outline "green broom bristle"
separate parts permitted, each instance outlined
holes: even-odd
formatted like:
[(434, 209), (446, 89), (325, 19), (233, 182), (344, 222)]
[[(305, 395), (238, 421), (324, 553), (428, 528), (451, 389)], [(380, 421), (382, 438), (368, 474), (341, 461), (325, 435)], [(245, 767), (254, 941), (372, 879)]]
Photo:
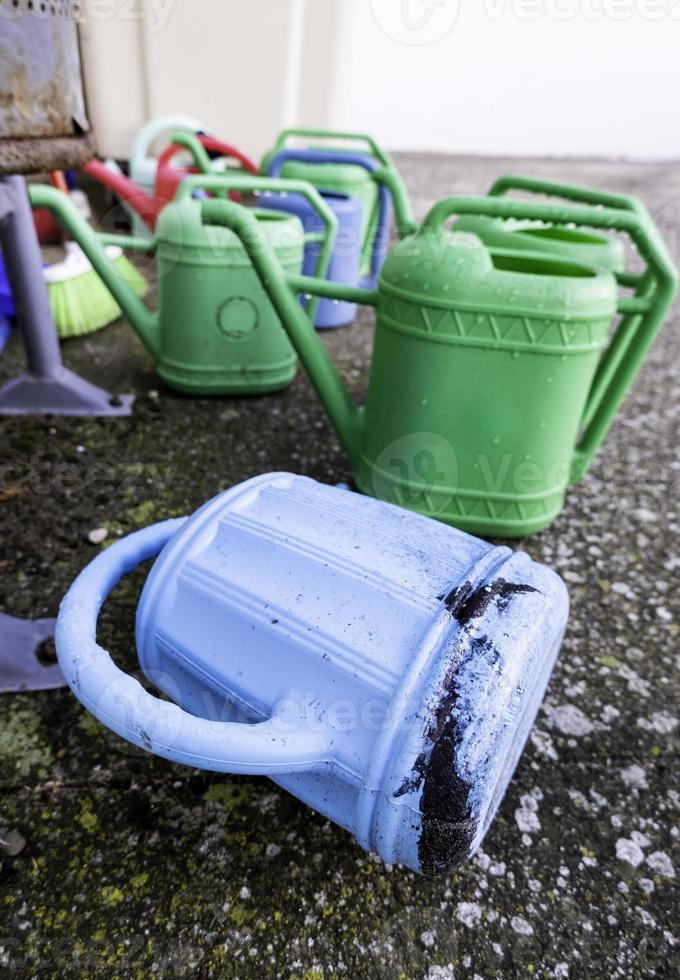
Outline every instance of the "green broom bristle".
[[(49, 299), (58, 334), (61, 338), (83, 335), (97, 330), (123, 315), (120, 307), (94, 269), (90, 268), (87, 272), (60, 282), (53, 282), (48, 284)], [(124, 278), (138, 296), (143, 296), (148, 286), (146, 279), (123, 254), (111, 262), (118, 273)]]

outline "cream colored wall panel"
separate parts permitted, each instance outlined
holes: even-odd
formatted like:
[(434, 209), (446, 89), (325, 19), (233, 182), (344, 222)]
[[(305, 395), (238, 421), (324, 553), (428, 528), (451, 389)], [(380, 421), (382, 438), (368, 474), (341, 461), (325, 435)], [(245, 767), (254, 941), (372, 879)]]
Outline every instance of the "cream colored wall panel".
[(296, 46), (294, 32), (300, 28), (299, 0), (204, 0), (198, 3), (188, 0), (175, 0), (163, 29), (152, 32), (148, 15), (144, 21), (144, 45), (150, 115), (176, 111), (192, 114), (202, 119), (211, 131), (257, 156), (271, 144), (273, 136), (295, 105), (296, 93), (290, 89), (296, 74), (289, 55)]
[(89, 118), (93, 128), (99, 153), (106, 156), (127, 157), (133, 136), (145, 120), (147, 115), (145, 76), (142, 57), (142, 26), (140, 16), (124, 16), (125, 10), (131, 7), (125, 0), (112, 0), (111, 4), (101, 9), (102, 15), (107, 11), (113, 16), (95, 16), (96, 7), (88, 7), (89, 12), (80, 25), (81, 54)]

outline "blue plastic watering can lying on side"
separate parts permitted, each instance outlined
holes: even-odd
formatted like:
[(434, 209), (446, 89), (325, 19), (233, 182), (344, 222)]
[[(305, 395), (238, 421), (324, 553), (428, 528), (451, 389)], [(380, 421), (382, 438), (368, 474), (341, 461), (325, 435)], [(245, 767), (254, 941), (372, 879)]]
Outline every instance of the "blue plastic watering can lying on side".
[[(322, 189), (322, 197), (334, 212), (338, 220), (338, 231), (335, 247), (326, 278), (330, 281), (350, 286), (374, 287), (387, 250), (388, 229), (390, 216), (390, 200), (388, 188), (381, 183), (378, 187), (378, 219), (372, 246), (370, 270), (367, 276), (362, 276), (360, 271), (362, 251), (363, 205), (359, 198)], [(273, 177), (280, 176), (285, 164), (292, 161), (314, 164), (343, 165), (362, 168), (371, 175), (379, 166), (368, 157), (343, 151), (307, 150), (288, 149), (277, 152), (268, 162), (267, 173)], [(300, 218), (307, 233), (320, 233), (324, 231), (315, 213), (306, 200), (299, 195), (272, 194), (261, 198), (259, 205), (293, 213)], [(340, 300), (321, 299), (314, 322), (317, 328), (333, 328), (350, 324), (356, 315), (356, 304)], [(318, 243), (310, 241), (305, 248), (303, 274), (317, 262)]]
[[(134, 744), (172, 760), (213, 771), (266, 775), (356, 836), (361, 846), (421, 873), (447, 873), (474, 852), (487, 830), (522, 751), (553, 666), (567, 620), (568, 597), (560, 577), (523, 554), (489, 544), (440, 523), (386, 503), (287, 473), (258, 476), (217, 496), (191, 516), (153, 525), (111, 545), (80, 574), (62, 603), (55, 636), (61, 668), (74, 693), (100, 721)], [(136, 642), (140, 664), (147, 677), (175, 703), (159, 700), (117, 667), (96, 640), (97, 617), (102, 602), (124, 573), (160, 552), (145, 584), (137, 611)]]

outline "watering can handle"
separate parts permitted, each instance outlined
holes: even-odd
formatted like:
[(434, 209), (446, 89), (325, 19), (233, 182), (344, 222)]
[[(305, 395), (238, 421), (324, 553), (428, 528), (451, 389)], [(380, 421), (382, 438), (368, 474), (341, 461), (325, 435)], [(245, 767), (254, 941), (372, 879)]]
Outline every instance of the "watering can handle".
[[(439, 232), (445, 221), (454, 214), (472, 213), (494, 217), (540, 220), (556, 224), (572, 224), (626, 232), (647, 265), (646, 271), (641, 277), (621, 277), (624, 284), (635, 286), (637, 296), (620, 298), (616, 308), (623, 318), (599, 365), (586, 402), (583, 429), (573, 457), (570, 478), (574, 483), (586, 472), (649, 348), (660, 328), (677, 290), (678, 276), (675, 265), (651, 217), (642, 204), (630, 198), (524, 178), (506, 178), (494, 185), (498, 196), (511, 187), (557, 194), (573, 200), (594, 202), (598, 207), (525, 202), (497, 196), (483, 198), (451, 198), (433, 206), (421, 227), (421, 233)], [(600, 206), (617, 202), (615, 207)]]
[[(218, 153), (223, 157), (232, 159), (238, 162), (244, 171), (257, 175), (259, 171), (255, 163), (245, 154), (237, 148), (203, 132), (199, 132), (194, 139), (209, 153)], [(196, 157), (194, 142), (188, 144), (181, 140), (175, 141), (175, 136), (193, 135), (191, 134), (179, 134), (173, 133), (170, 137), (172, 141), (159, 157), (158, 168), (167, 163), (183, 149), (190, 149)], [(201, 166), (202, 172), (213, 172), (211, 166), (206, 171)]]
[(641, 202), (633, 196), (618, 194), (599, 189), (566, 184), (522, 175), (504, 175), (493, 183), (488, 192), (490, 197), (500, 197), (512, 190), (519, 190), (563, 199), (569, 201), (590, 205), (631, 211), (648, 218), (648, 213)]
[(318, 768), (327, 756), (328, 731), (310, 722), (312, 716), (303, 704), (297, 714), (293, 695), (286, 696), (277, 703), (269, 719), (254, 724), (212, 721), (189, 714), (174, 703), (162, 700), (147, 692), (136, 679), (119, 669), (96, 639), (97, 618), (103, 602), (122, 576), (159, 552), (185, 522), (184, 517), (155, 524), (119, 540), (100, 554), (77, 577), (61, 604), (56, 627), (57, 654), (64, 677), (78, 699), (104, 724), (132, 743), (171, 760), (212, 771), (275, 775)]
[(237, 234), (250, 258), (263, 286), (266, 291), (308, 374), (310, 379), (336, 430), (342, 446), (353, 461), (358, 451), (362, 423), (360, 410), (352, 400), (333, 362), (313, 326), (313, 318), (308, 308), (304, 310), (297, 298), (299, 292), (373, 305), (377, 302), (377, 291), (343, 285), (320, 278), (286, 274), (254, 216), (245, 208), (224, 200), (213, 199), (202, 202), (202, 217), (205, 222), (223, 226)]
[(196, 118), (180, 114), (158, 116), (146, 123), (137, 134), (133, 142), (130, 157), (130, 161), (133, 168), (143, 160), (148, 158), (148, 151), (153, 142), (160, 136), (173, 130), (185, 130), (189, 132), (200, 132), (204, 130), (204, 125)]
[(308, 137), (314, 139), (332, 139), (336, 142), (349, 142), (363, 144), (374, 158), (384, 167), (393, 167), (392, 161), (387, 153), (381, 149), (374, 139), (369, 134), (302, 128), (286, 128), (279, 134), (274, 149), (284, 148), (290, 137)]
[[(324, 238), (316, 261), (315, 275), (321, 278), (325, 277), (330, 263), (337, 233), (338, 224), (337, 217), (312, 185), (305, 181), (247, 175), (234, 172), (220, 174), (196, 175), (185, 178), (182, 182), (175, 198), (176, 203), (191, 197), (195, 190), (202, 189), (211, 191), (230, 190), (249, 191), (262, 190), (295, 193), (305, 196), (316, 210), (324, 225)], [(308, 306), (309, 315), (314, 318), (319, 299), (313, 299)], [(208, 212), (207, 223), (211, 223)]]
[[(313, 164), (347, 164), (363, 168), (372, 176), (378, 168), (376, 164), (365, 156), (344, 151), (303, 149), (283, 149), (276, 153), (269, 162), (267, 170), (269, 177), (279, 177), (285, 162), (295, 161)], [(389, 189), (385, 182), (376, 181), (378, 188), (378, 213), (371, 257), (371, 272), (363, 284), (370, 288), (375, 284), (388, 245)]]

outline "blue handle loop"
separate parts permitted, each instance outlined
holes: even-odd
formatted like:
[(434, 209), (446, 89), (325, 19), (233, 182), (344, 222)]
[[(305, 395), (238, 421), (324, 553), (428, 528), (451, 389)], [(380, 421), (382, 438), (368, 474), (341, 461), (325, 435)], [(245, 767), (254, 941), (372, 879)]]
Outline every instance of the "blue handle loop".
[(158, 523), (131, 534), (107, 548), (79, 574), (61, 603), (55, 634), (58, 659), (64, 677), (76, 696), (102, 723), (135, 745), (176, 762), (213, 771), (252, 774), (279, 774), (317, 769), (328, 757), (328, 728), (311, 722), (314, 711), (288, 692), (275, 704), (270, 718), (254, 724), (213, 721), (192, 715), (173, 703), (159, 699), (146, 691), (138, 681), (117, 667), (106, 650), (96, 642), (97, 617), (103, 602), (122, 576), (143, 561), (155, 556), (185, 523), (186, 517)]
[[(269, 162), (268, 171), (269, 176), (279, 176), (285, 163), (289, 161), (294, 161), (315, 164), (346, 164), (361, 167), (372, 175), (379, 168), (379, 164), (364, 155), (343, 151), (304, 149), (284, 149), (275, 154)], [(382, 183), (378, 183), (378, 214), (371, 258), (370, 274), (361, 280), (360, 285), (365, 288), (374, 288), (388, 245), (388, 230), (390, 193), (388, 187)]]

